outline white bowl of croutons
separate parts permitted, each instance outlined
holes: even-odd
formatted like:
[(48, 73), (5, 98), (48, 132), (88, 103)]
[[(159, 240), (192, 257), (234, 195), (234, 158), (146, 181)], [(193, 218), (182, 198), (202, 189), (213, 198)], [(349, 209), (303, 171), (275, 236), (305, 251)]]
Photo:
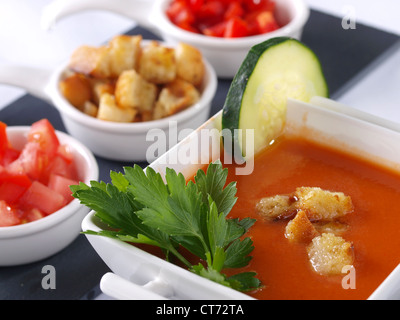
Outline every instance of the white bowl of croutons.
[(105, 10), (125, 16), (132, 19), (140, 25), (149, 29), (158, 35), (167, 42), (176, 43), (183, 41), (199, 48), (215, 69), (218, 76), (225, 78), (233, 78), (249, 49), (254, 45), (273, 37), (287, 36), (299, 39), (302, 34), (303, 28), (309, 17), (309, 8), (303, 0), (259, 0), (238, 2), (234, 1), (189, 1), (167, 0), (145, 1), (141, 0), (100, 2), (93, 0), (56, 0), (45, 7), (42, 18), (42, 24), (49, 29), (57, 20), (72, 14), (92, 9)]
[[(217, 77), (213, 68), (195, 47), (182, 43), (175, 46), (169, 46), (165, 43), (152, 40), (143, 40), (141, 36), (117, 35), (105, 45), (97, 47), (82, 46), (73, 53), (70, 60), (48, 76), (45, 71), (10, 66), (2, 69), (4, 76), (0, 76), (1, 82), (23, 87), (33, 94), (49, 100), (59, 111), (67, 131), (82, 142), (96, 155), (108, 159), (122, 161), (152, 161), (203, 123), (210, 115), (211, 103), (217, 89)], [(27, 81), (42, 72), (42, 81)]]

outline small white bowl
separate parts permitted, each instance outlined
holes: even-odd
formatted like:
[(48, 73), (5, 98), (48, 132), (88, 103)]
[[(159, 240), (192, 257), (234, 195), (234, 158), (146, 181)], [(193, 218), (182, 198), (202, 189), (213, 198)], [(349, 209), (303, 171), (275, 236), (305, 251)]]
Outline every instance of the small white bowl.
[(270, 38), (284, 36), (300, 39), (305, 24), (309, 16), (309, 9), (303, 0), (276, 0), (276, 16), (278, 21), (283, 27), (271, 32), (259, 35), (232, 39), (212, 37), (186, 31), (176, 26), (170, 21), (165, 12), (171, 0), (157, 0), (153, 1), (137, 0), (100, 1), (96, 0), (55, 0), (43, 10), (42, 23), (45, 28), (50, 28), (59, 19), (78, 12), (91, 9), (99, 9), (111, 11), (129, 17), (140, 25), (149, 29), (168, 42), (172, 43), (185, 42), (199, 48), (215, 69), (219, 78), (233, 78), (243, 60), (251, 47)]
[[(81, 233), (81, 222), (85, 216), (89, 211), (85, 206), (81, 205), (78, 199), (74, 199), (63, 208), (53, 213), (38, 220), (16, 226), (0, 227), (0, 266), (12, 266), (25, 264), (35, 262), (49, 257), (60, 251), (69, 245)], [(63, 132), (56, 131), (60, 143), (69, 145), (73, 153), (80, 180), (88, 184), (91, 180), (98, 180), (99, 175), (99, 171), (97, 163), (91, 151), (78, 141)], [(7, 128), (7, 134), (10, 141), (16, 149), (21, 149), (26, 142), (26, 136), (30, 128), (29, 126), (16, 126)]]
[[(116, 299), (224, 299), (251, 299), (248, 296), (200, 277), (126, 243), (105, 237), (93, 235), (87, 235), (88, 240), (99, 255), (115, 275), (108, 273), (103, 276), (100, 286), (104, 293)], [(316, 142), (329, 143), (343, 147), (346, 151), (373, 161), (378, 161), (381, 165), (399, 171), (400, 135), (400, 125), (375, 117), (358, 110), (347, 107), (325, 98), (315, 97), (309, 104), (293, 100), (289, 101), (287, 108), (287, 124), (292, 128), (305, 129), (318, 133), (309, 138)], [(193, 162), (170, 155), (178, 153), (180, 149), (189, 150), (188, 146), (193, 145), (196, 152), (198, 144), (202, 146), (202, 152), (209, 153), (209, 145), (201, 143), (201, 129), (214, 130), (214, 135), (219, 136), (221, 117), (220, 112), (204, 124), (189, 136), (149, 165), (163, 176), (167, 167), (180, 172), (187, 178), (192, 177), (198, 169), (219, 158), (219, 148), (214, 149), (207, 164), (196, 157), (202, 156), (197, 151), (193, 158)], [(397, 267), (392, 273), (368, 299), (400, 299), (400, 267)], [(105, 228), (92, 210), (82, 222), (82, 229), (98, 231)], [(378, 154), (380, 159), (375, 159)], [(175, 162), (170, 161), (175, 158)]]
[[(148, 130), (157, 129), (164, 132), (166, 136), (166, 141), (169, 141), (169, 132), (184, 129), (195, 129), (210, 117), (211, 104), (217, 89), (217, 77), (213, 68), (207, 60), (203, 59), (205, 67), (205, 74), (199, 101), (181, 112), (159, 120), (131, 123), (120, 123), (102, 120), (86, 115), (70, 104), (60, 92), (59, 83), (68, 68), (68, 64), (61, 65), (57, 70), (51, 71), (20, 66), (0, 66), (0, 83), (22, 87), (30, 93), (53, 104), (59, 111), (67, 132), (84, 144), (96, 155), (111, 160), (132, 162), (133, 161), (152, 161), (156, 156), (146, 155), (148, 148), (155, 142), (147, 138)], [(149, 41), (143, 39), (143, 46)]]

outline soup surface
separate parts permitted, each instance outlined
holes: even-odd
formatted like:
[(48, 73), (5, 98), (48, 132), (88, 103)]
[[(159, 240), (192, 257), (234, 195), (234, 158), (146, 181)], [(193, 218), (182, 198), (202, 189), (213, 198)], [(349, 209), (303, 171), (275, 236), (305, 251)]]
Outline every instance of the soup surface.
[[(262, 153), (255, 158), (253, 174), (234, 176), (234, 166), (228, 164), (229, 174), (228, 181), (237, 181), (238, 200), (229, 217), (254, 217), (257, 221), (247, 235), (253, 239), (255, 248), (252, 254), (253, 258), (246, 270), (255, 271), (265, 287), (249, 294), (258, 299), (367, 299), (380, 284), (400, 262), (400, 239), (398, 230), (400, 225), (400, 207), (396, 204), (400, 196), (400, 178), (399, 174), (338, 151), (309, 142), (302, 138), (287, 137), (283, 136)], [(308, 259), (306, 245), (290, 243), (285, 237), (285, 228), (288, 221), (267, 221), (257, 213), (255, 207), (257, 202), (264, 197), (291, 193), (299, 186), (318, 187), (327, 190), (341, 192), (351, 197), (355, 210), (345, 217), (348, 228), (341, 236), (354, 245), (354, 271), (352, 275), (346, 273), (333, 276), (321, 276), (314, 271)], [(355, 285), (355, 289), (345, 287), (343, 283)]]

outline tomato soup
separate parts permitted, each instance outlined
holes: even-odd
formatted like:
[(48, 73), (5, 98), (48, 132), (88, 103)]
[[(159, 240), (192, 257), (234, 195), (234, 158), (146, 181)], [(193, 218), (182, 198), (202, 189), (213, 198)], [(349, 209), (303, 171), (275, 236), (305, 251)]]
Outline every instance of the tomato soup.
[[(253, 259), (244, 271), (255, 271), (263, 284), (263, 288), (249, 294), (258, 299), (367, 299), (380, 284), (400, 262), (400, 239), (398, 230), (400, 225), (400, 207), (396, 205), (400, 195), (400, 174), (391, 171), (339, 151), (315, 144), (304, 139), (283, 136), (279, 139), (255, 159), (253, 173), (249, 175), (234, 176), (234, 166), (228, 164), (229, 174), (228, 181), (237, 181), (238, 200), (229, 217), (250, 217), (258, 219), (247, 235), (254, 241)], [(256, 203), (263, 197), (292, 193), (299, 186), (319, 187), (326, 190), (341, 192), (351, 197), (355, 209), (344, 218), (349, 227), (341, 236), (354, 245), (354, 272), (351, 279), (347, 273), (333, 276), (325, 276), (315, 273), (308, 258), (306, 245), (290, 243), (285, 237), (285, 228), (288, 221), (266, 221), (255, 211)], [(353, 287), (349, 288), (342, 284), (350, 282)]]

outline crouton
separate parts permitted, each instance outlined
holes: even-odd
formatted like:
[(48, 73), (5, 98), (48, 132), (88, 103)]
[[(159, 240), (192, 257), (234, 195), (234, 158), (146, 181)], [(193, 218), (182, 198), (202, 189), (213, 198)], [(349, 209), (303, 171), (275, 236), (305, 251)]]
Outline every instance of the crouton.
[[(200, 92), (205, 70), (202, 55), (196, 48), (182, 43), (177, 46), (177, 50), (163, 45), (157, 41), (151, 41), (142, 48), (142, 36), (118, 35), (110, 40), (108, 44), (99, 47), (81, 46), (74, 51), (70, 59), (69, 72), (78, 73), (90, 81), (91, 93), (84, 97), (68, 97), (68, 91), (63, 95), (70, 99), (72, 104), (87, 114), (94, 115), (105, 120), (113, 121), (114, 117), (110, 114), (112, 109), (118, 113), (115, 121), (127, 121), (133, 117), (132, 121), (146, 121), (163, 118), (180, 111), (197, 102), (200, 98)], [(120, 109), (113, 109), (116, 105)]]
[(298, 199), (296, 204), (297, 208), (306, 211), (310, 220), (312, 221), (321, 220), (327, 221), (339, 218), (353, 211), (353, 205), (350, 197), (345, 195), (341, 192), (330, 192), (317, 187), (300, 187), (295, 190), (295, 195)]
[(107, 93), (114, 94), (115, 88), (115, 84), (113, 81), (100, 79), (93, 79), (92, 77), (91, 81), (92, 93), (92, 101), (98, 106), (100, 102), (100, 98), (103, 93)]
[(141, 51), (141, 44), (142, 36), (117, 35), (109, 41), (110, 68), (110, 76), (115, 78), (119, 76), (123, 71), (137, 68), (139, 56)]
[(140, 116), (140, 120), (138, 121), (149, 121), (153, 120), (153, 112), (151, 111), (141, 111), (139, 115)]
[(108, 48), (104, 46), (98, 47), (93, 47), (84, 45), (76, 49), (72, 54), (70, 60), (69, 67), (76, 72), (95, 77), (100, 78), (108, 78), (110, 75), (110, 57)]
[(143, 47), (141, 55), (138, 69), (140, 74), (148, 81), (157, 84), (165, 84), (170, 82), (176, 78), (176, 65), (174, 49), (166, 47), (161, 45), (155, 41), (151, 41), (147, 46)]
[(62, 94), (68, 101), (72, 105), (81, 110), (83, 107), (86, 101), (90, 101), (92, 96), (92, 91), (91, 86), (89, 80), (85, 76), (80, 74), (75, 73), (60, 81), (59, 86), (60, 90)]
[(297, 243), (304, 243), (308, 244), (315, 237), (319, 235), (319, 232), (315, 228), (308, 218), (306, 213), (304, 211), (300, 210), (296, 215), (287, 225), (285, 229), (285, 237), (292, 242)]
[(340, 192), (334, 192), (323, 190), (317, 187), (298, 187), (294, 193), (287, 195), (279, 195), (267, 198), (261, 199), (256, 207), (260, 214), (270, 219), (279, 219), (291, 217), (296, 211), (301, 210), (306, 211), (308, 218), (312, 221), (331, 221), (340, 218), (353, 211), (353, 207), (351, 197), (347, 196)]
[(291, 196), (287, 195), (275, 195), (277, 196), (266, 197), (261, 199), (256, 205), (256, 209), (260, 215), (269, 220), (279, 220), (288, 218), (296, 214), (296, 209), (295, 205), (294, 200)]
[(127, 108), (136, 108), (140, 111), (151, 111), (155, 103), (157, 96), (157, 92), (158, 90), (156, 85), (147, 81), (140, 75), (136, 71), (132, 69), (133, 70), (124, 71), (120, 76), (117, 81), (115, 89), (115, 95), (117, 103), (120, 107)]
[(183, 43), (179, 43), (175, 49), (175, 54), (177, 69), (177, 76), (189, 82), (198, 88), (202, 84), (204, 76), (205, 70), (201, 52), (196, 48), (190, 45)]
[(98, 111), (98, 106), (93, 103), (94, 102), (86, 101), (83, 107), (82, 111), (86, 114), (93, 117), (97, 117)]
[(336, 235), (341, 235), (346, 231), (348, 230), (349, 226), (346, 224), (341, 222), (335, 221), (330, 221), (328, 222), (317, 222), (313, 223), (314, 226), (316, 230), (320, 233), (332, 233)]
[(97, 118), (103, 120), (119, 122), (131, 122), (134, 120), (137, 110), (132, 108), (120, 108), (117, 104), (114, 96), (108, 93), (104, 93), (101, 97), (99, 106), (98, 111)]
[(331, 233), (324, 233), (320, 236), (315, 237), (307, 248), (308, 256), (313, 269), (318, 273), (322, 275), (334, 275), (341, 274), (343, 267), (354, 264), (354, 257), (352, 244), (342, 238)]
[(181, 79), (176, 79), (169, 83), (164, 86), (160, 93), (154, 109), (153, 118), (158, 119), (174, 114), (182, 110), (195, 103), (200, 99), (200, 95), (197, 89), (191, 84)]

